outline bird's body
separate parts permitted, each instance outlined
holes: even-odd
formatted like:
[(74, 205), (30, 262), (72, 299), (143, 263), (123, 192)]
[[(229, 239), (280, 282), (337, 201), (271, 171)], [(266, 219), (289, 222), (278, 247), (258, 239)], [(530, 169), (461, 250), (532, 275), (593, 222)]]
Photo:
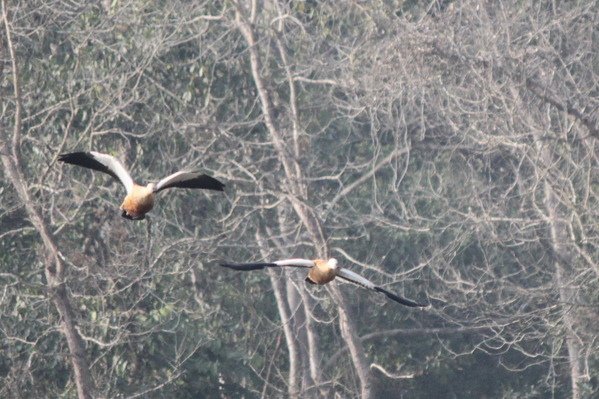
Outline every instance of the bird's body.
[(199, 172), (180, 171), (163, 178), (157, 184), (151, 183), (145, 186), (136, 184), (128, 172), (118, 159), (110, 155), (92, 151), (90, 152), (78, 152), (59, 155), (59, 161), (103, 172), (110, 175), (121, 182), (127, 190), (127, 194), (120, 207), (123, 217), (132, 220), (140, 220), (145, 218), (145, 214), (153, 208), (155, 200), (156, 193), (167, 188), (191, 188), (223, 191), (225, 185), (213, 178)]
[(235, 270), (246, 271), (262, 269), (269, 267), (286, 267), (309, 268), (308, 274), (305, 280), (311, 284), (323, 285), (328, 283), (338, 277), (371, 290), (385, 294), (389, 298), (401, 304), (411, 307), (426, 307), (427, 305), (412, 301), (401, 297), (375, 284), (363, 277), (347, 269), (338, 266), (338, 262), (334, 257), (327, 260), (319, 259), (310, 260), (306, 259), (290, 259), (266, 263), (247, 263), (243, 264), (229, 263), (221, 263), (221, 266)]
[(127, 194), (120, 208), (124, 213), (124, 218), (126, 214), (132, 219), (136, 220), (141, 218), (154, 207), (155, 193), (147, 186), (141, 186), (134, 183), (131, 193)]
[(306, 281), (312, 284), (323, 285), (328, 283), (333, 280), (336, 276), (336, 272), (337, 268), (331, 266), (327, 260), (316, 259), (313, 261), (315, 266), (310, 269), (306, 278)]

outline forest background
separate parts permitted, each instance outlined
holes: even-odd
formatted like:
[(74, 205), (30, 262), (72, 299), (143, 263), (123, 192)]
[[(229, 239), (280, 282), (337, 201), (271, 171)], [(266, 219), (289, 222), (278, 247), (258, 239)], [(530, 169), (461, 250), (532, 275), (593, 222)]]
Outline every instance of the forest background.
[[(290, 1), (0, 0), (0, 348), (0, 398), (80, 397), (249, 398), (269, 397), (410, 398), (591, 398), (599, 393), (599, 255), (598, 250), (599, 20), (598, 1), (412, 1), (406, 0)], [(120, 218), (117, 208), (125, 190), (107, 176), (56, 162), (59, 153), (93, 149), (118, 156), (144, 184), (184, 167), (205, 171), (226, 183), (226, 194), (176, 190), (163, 194), (146, 222), (132, 222)], [(219, 260), (244, 262), (295, 257), (329, 257), (397, 293), (432, 305), (423, 311), (403, 307), (380, 295), (338, 282), (326, 287), (305, 286), (302, 273), (291, 271), (237, 273), (218, 267)]]

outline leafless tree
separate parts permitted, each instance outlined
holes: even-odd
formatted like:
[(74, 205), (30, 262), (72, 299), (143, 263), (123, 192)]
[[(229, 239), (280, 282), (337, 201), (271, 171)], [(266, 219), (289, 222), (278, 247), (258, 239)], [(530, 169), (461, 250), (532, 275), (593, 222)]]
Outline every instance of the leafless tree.
[[(0, 313), (2, 396), (145, 396), (314, 397), (372, 397), (407, 394), (426, 378), (443, 378), (438, 371), (483, 352), (512, 373), (541, 372), (528, 389), (506, 380), (506, 389), (521, 389), (514, 395), (590, 397), (596, 394), (597, 334), (597, 155), (598, 115), (595, 28), (598, 16), (593, 3), (463, 1), (401, 2), (177, 1), (152, 4), (137, 1), (89, 2), (41, 0), (28, 2), (2, 2), (2, 35), (0, 39), (1, 144), (0, 233)], [(224, 195), (191, 192), (165, 193), (145, 222), (130, 223), (117, 215), (123, 189), (107, 176), (55, 162), (61, 152), (92, 149), (117, 155), (143, 183), (184, 167), (204, 170), (228, 184)], [(397, 292), (432, 303), (426, 311), (406, 310), (368, 292), (334, 282), (327, 288), (305, 286), (301, 273), (290, 271), (237, 274), (217, 267), (218, 260), (245, 261), (290, 257), (338, 257), (341, 263)]]
[[(451, 322), (486, 326), (479, 348), (494, 353), (516, 349), (529, 364), (546, 364), (552, 391), (560, 388), (553, 375), (562, 373), (554, 368), (561, 362), (567, 364), (572, 398), (588, 395), (590, 354), (596, 346), (596, 335), (589, 327), (596, 324), (595, 299), (587, 294), (597, 285), (597, 259), (593, 241), (596, 215), (587, 205), (593, 196), (593, 175), (597, 167), (595, 143), (598, 104), (593, 94), (598, 82), (591, 65), (596, 58), (589, 29), (596, 16), (590, 4), (502, 4), (474, 1), (453, 4), (443, 11), (422, 16), (417, 23), (392, 27), (394, 33), (360, 57), (357, 70), (348, 70), (349, 79), (359, 82), (351, 107), (368, 109), (373, 124), (406, 132), (403, 138), (411, 160), (395, 170), (399, 189), (406, 178), (422, 181), (418, 192), (403, 193), (394, 205), (389, 196), (381, 196), (371, 217), (379, 225), (436, 235), (431, 246), (420, 254), (437, 284), (430, 290), (446, 306), (438, 306), (439, 316)], [(428, 166), (423, 170), (414, 171), (415, 164)], [(372, 76), (361, 83), (357, 76)]]

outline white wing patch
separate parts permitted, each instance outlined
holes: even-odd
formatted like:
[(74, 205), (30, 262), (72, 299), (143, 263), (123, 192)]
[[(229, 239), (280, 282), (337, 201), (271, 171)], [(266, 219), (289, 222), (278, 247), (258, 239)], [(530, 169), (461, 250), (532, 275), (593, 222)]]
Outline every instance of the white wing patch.
[(297, 259), (291, 259), (281, 260), (273, 262), (274, 263), (279, 266), (289, 266), (302, 267), (309, 268), (314, 267), (314, 263), (312, 260), (295, 258)]
[(100, 153), (93, 151), (89, 151), (93, 158), (105, 166), (113, 172), (118, 178), (125, 187), (128, 194), (132, 191), (134, 183), (132, 178), (129, 173), (117, 158), (107, 154)]
[(192, 179), (201, 174), (196, 172), (179, 171), (164, 178), (159, 181), (156, 185), (154, 190), (155, 192), (159, 191), (166, 186), (176, 183)]
[(363, 277), (347, 269), (341, 268), (337, 270), (337, 276), (364, 287), (370, 289), (375, 289), (375, 284)]

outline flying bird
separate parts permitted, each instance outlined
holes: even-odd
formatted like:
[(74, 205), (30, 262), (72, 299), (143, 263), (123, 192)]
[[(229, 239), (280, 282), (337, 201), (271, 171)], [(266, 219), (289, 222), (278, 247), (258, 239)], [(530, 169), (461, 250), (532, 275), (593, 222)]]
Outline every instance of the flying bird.
[(142, 186), (135, 183), (129, 173), (119, 160), (111, 155), (92, 151), (88, 152), (77, 152), (59, 155), (59, 161), (95, 170), (105, 173), (120, 181), (125, 186), (127, 194), (120, 208), (122, 212), (121, 217), (132, 220), (141, 220), (145, 218), (145, 214), (153, 208), (156, 193), (169, 188), (190, 188), (223, 191), (225, 185), (214, 178), (199, 172), (181, 171), (175, 173), (164, 178), (157, 183), (150, 183), (146, 186)]
[(318, 259), (313, 260), (303, 259), (290, 259), (277, 261), (269, 263), (247, 263), (243, 264), (233, 263), (220, 263), (221, 266), (235, 270), (244, 271), (258, 270), (270, 267), (285, 267), (308, 268), (309, 271), (305, 281), (311, 284), (323, 285), (328, 283), (338, 277), (368, 289), (376, 291), (384, 294), (389, 298), (403, 305), (411, 307), (424, 307), (429, 306), (403, 298), (375, 284), (363, 277), (347, 269), (338, 266), (338, 262), (334, 257), (328, 260)]

